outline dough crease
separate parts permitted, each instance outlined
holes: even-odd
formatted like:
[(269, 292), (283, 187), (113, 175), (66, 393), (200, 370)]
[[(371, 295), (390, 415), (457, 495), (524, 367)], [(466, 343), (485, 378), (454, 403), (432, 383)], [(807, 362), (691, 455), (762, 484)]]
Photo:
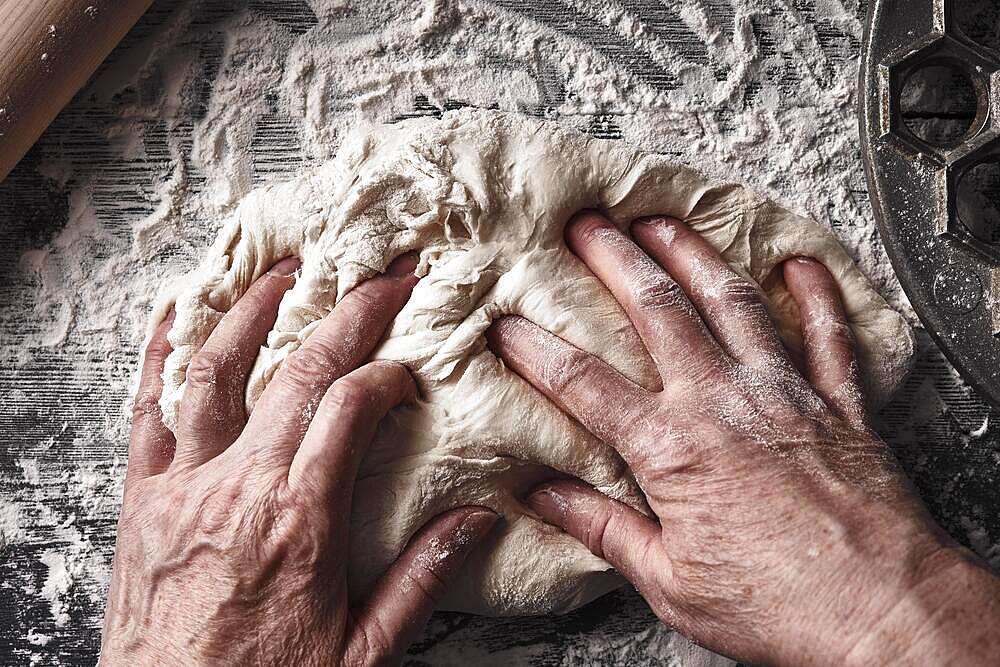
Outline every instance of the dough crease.
[(166, 289), (153, 320), (176, 306), (161, 402), (165, 424), (174, 429), (188, 363), (232, 304), (275, 262), (290, 255), (302, 258), (300, 277), (281, 303), (277, 321), (257, 359), (245, 395), (251, 410), (279, 366), (350, 289), (381, 271), (398, 255), (418, 250), (420, 282), (374, 356), (407, 364), (422, 393), (418, 402), (398, 408), (384, 421), (365, 459), (355, 489), (351, 554), (352, 595), (367, 592), (420, 527), (439, 512), (465, 504), (489, 505), (506, 519), (468, 565), (468, 576), (446, 598), (444, 608), (493, 615), (519, 615), (569, 611), (622, 584), (622, 579), (576, 541), (536, 519), (519, 501), (520, 495), (556, 470), (588, 482), (610, 496), (645, 510), (643, 495), (617, 452), (582, 429), (487, 351), (482, 333), (497, 316), (519, 314), (599, 357), (639, 384), (655, 384), (656, 373), (634, 329), (607, 290), (565, 246), (562, 230), (573, 213), (583, 208), (599, 208), (624, 230), (634, 218), (657, 214), (678, 217), (707, 238), (736, 270), (761, 285), (770, 311), (786, 343), (798, 344), (796, 314), (774, 268), (790, 256), (811, 256), (826, 264), (838, 282), (857, 343), (865, 388), (873, 404), (881, 404), (893, 393), (909, 369), (914, 340), (908, 324), (874, 290), (827, 229), (733, 183), (716, 183), (659, 155), (643, 154), (620, 142), (596, 139), (552, 123), (503, 112), (465, 109), (385, 126), (360, 128), (348, 135), (334, 159), (290, 181), (253, 190), (237, 207), (196, 271)]

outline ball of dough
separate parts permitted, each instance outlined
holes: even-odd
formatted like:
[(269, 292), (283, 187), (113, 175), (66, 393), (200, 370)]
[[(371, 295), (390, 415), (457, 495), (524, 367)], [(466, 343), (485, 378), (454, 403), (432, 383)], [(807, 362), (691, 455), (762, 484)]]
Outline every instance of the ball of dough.
[(516, 114), (464, 109), (443, 116), (357, 130), (348, 136), (335, 159), (290, 181), (253, 191), (239, 205), (198, 269), (162, 298), (160, 310), (177, 305), (161, 403), (166, 424), (174, 429), (188, 363), (222, 316), (257, 277), (283, 256), (302, 258), (301, 276), (282, 301), (276, 324), (258, 358), (246, 391), (250, 410), (277, 369), (353, 286), (380, 272), (400, 253), (419, 251), (422, 278), (375, 355), (407, 364), (422, 394), (416, 403), (396, 409), (383, 423), (365, 460), (355, 488), (351, 535), (352, 594), (364, 595), (422, 525), (440, 512), (465, 504), (489, 506), (505, 519), (470, 564), (461, 583), (449, 592), (445, 608), (496, 616), (569, 611), (620, 585), (622, 580), (578, 542), (535, 518), (518, 498), (554, 470), (583, 480), (610, 496), (648, 512), (633, 476), (614, 450), (585, 431), (490, 353), (482, 335), (495, 317), (517, 313), (604, 360), (638, 383), (655, 386), (655, 372), (637, 335), (616, 301), (563, 242), (565, 222), (579, 209), (598, 208), (623, 228), (640, 215), (666, 214), (679, 218), (704, 235), (737, 271), (760, 284), (783, 337), (794, 345), (797, 319), (774, 267), (796, 254), (821, 260), (837, 278), (857, 341), (868, 394), (878, 403), (895, 390), (908, 368), (914, 342), (908, 325), (870, 286), (828, 230), (734, 184), (713, 183), (668, 159)]

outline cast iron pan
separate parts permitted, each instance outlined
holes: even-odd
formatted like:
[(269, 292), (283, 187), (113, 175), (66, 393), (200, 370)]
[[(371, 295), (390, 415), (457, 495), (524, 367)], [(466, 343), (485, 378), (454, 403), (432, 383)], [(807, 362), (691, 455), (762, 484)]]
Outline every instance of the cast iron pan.
[(1000, 196), (1000, 0), (872, 0), (863, 44), (859, 109), (862, 150), (873, 208), (883, 241), (898, 278), (921, 321), (962, 376), (995, 406), (1000, 407)]

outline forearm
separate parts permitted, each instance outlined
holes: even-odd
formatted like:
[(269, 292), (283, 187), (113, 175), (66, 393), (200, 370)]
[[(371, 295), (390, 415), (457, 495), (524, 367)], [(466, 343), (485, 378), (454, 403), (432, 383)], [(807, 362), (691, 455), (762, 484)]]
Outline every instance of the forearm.
[(992, 664), (1000, 654), (1000, 580), (969, 551), (955, 547), (943, 550), (933, 556), (933, 562), (927, 565), (928, 574), (917, 582), (882, 619), (874, 619), (869, 633), (848, 652), (845, 664), (854, 665), (888, 664), (911, 665), (923, 664), (972, 665)]

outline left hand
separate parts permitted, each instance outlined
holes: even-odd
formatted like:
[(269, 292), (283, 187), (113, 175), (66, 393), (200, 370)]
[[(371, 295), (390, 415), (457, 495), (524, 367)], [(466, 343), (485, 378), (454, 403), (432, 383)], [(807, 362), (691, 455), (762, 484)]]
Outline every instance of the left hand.
[(103, 631), (101, 664), (383, 664), (397, 662), (423, 627), (442, 591), (498, 518), (490, 509), (462, 507), (439, 516), (418, 533), (367, 599), (353, 612), (348, 603), (348, 536), (354, 480), (362, 457), (382, 416), (416, 390), (405, 367), (388, 361), (363, 364), (407, 299), (416, 281), (412, 259), (397, 260), (384, 275), (363, 283), (346, 296), (275, 375), (248, 419), (242, 403), (247, 376), (275, 318), (281, 297), (293, 284), (297, 261), (288, 258), (261, 277), (223, 318), (189, 366), (176, 439), (163, 424), (159, 405), (170, 318), (159, 326), (147, 349), (135, 411), (113, 572)]

